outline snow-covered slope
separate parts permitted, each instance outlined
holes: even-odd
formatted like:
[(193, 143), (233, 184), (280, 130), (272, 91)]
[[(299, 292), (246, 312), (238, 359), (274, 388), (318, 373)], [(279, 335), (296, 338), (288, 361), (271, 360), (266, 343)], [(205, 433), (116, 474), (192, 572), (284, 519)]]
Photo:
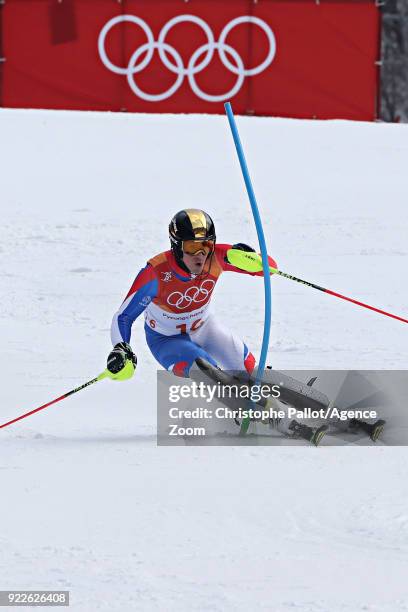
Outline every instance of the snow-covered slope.
[[(0, 589), (70, 589), (73, 610), (257, 610), (316, 612), (397, 611), (408, 609), (407, 567), (408, 555), (407, 473), (405, 448), (307, 448), (299, 447), (157, 448), (155, 441), (156, 364), (145, 347), (141, 320), (134, 325), (133, 344), (140, 360), (136, 377), (127, 383), (102, 382), (0, 433)], [(1, 225), (0, 258), (1, 422), (47, 401), (93, 377), (103, 369), (109, 347), (109, 321), (145, 259), (167, 247), (167, 223), (174, 211), (187, 206), (205, 208), (212, 214), (222, 241), (257, 242), (227, 122), (223, 117), (131, 115), (0, 110)], [(239, 118), (239, 125), (265, 226), (269, 249), (283, 270), (406, 317), (407, 230), (408, 226), (406, 159), (408, 150), (406, 126)], [(269, 361), (278, 369), (348, 368), (405, 369), (407, 364), (406, 326), (281, 278), (273, 278), (273, 325)], [(262, 334), (262, 280), (225, 274), (213, 302), (221, 319), (242, 335), (255, 353), (259, 353)]]

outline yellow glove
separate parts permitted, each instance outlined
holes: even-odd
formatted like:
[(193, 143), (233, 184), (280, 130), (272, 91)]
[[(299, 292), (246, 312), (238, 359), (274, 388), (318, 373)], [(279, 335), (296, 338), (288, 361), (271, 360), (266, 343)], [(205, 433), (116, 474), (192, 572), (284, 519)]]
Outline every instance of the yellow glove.
[[(263, 268), (261, 255), (255, 252), (251, 251), (245, 251), (238, 249), (231, 248), (227, 252), (227, 262), (239, 269), (249, 272), (261, 272)], [(272, 274), (277, 271), (276, 268), (269, 266), (269, 270)]]

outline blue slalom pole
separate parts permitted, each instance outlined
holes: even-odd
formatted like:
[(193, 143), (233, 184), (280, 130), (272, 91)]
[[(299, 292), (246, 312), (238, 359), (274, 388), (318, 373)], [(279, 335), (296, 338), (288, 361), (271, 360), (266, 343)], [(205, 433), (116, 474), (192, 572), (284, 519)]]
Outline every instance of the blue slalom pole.
[(224, 105), (233, 137), (248, 195), (256, 227), (261, 254), (264, 273), (264, 285), (265, 307), (264, 328), (261, 352), (256, 380), (257, 384), (261, 379), (264, 372), (266, 361), (270, 335), (272, 305), (271, 294), (271, 287), (267, 249), (264, 233), (254, 191), (251, 180), (238, 130), (230, 102), (228, 102)]

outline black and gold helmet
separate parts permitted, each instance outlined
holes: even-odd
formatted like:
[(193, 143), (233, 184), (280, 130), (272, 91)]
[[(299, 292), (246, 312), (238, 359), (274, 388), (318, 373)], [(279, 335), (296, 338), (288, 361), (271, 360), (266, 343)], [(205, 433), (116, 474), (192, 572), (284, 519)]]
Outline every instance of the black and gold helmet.
[(169, 226), (169, 235), (172, 251), (179, 265), (183, 268), (185, 267), (182, 261), (183, 255), (183, 241), (192, 240), (203, 241), (207, 240), (215, 242), (216, 236), (214, 224), (211, 218), (206, 212), (199, 209), (185, 209), (176, 213), (171, 220)]

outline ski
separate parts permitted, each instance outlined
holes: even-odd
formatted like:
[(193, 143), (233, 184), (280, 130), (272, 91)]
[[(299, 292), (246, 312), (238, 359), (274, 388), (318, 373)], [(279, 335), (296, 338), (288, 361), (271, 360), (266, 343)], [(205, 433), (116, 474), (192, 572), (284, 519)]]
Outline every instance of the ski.
[(384, 428), (386, 424), (386, 421), (382, 419), (378, 419), (375, 423), (371, 424), (361, 420), (357, 419), (351, 419), (349, 426), (351, 430), (361, 431), (368, 435), (373, 442), (377, 441), (382, 433)]
[(315, 446), (319, 445), (325, 434), (329, 430), (328, 426), (324, 424), (316, 428), (303, 424), (299, 423), (295, 420), (290, 424), (289, 429), (293, 431), (292, 437), (305, 439)]
[[(275, 377), (279, 380), (285, 379), (285, 393), (284, 398), (286, 402), (295, 400), (298, 405), (303, 403), (307, 396), (308, 401), (320, 406), (328, 404), (328, 397), (310, 388), (314, 381), (313, 379), (306, 385), (279, 372), (275, 371), (268, 371), (269, 375), (269, 381), (262, 381), (263, 383), (272, 385)], [(238, 375), (233, 376), (222, 370), (213, 366), (208, 362), (201, 358), (195, 359), (199, 370), (207, 376), (214, 382), (226, 385), (236, 384), (250, 386), (254, 384), (254, 380), (248, 376)], [(328, 429), (326, 424), (316, 427), (311, 427), (293, 420), (289, 428), (293, 433), (287, 435), (291, 438), (301, 438), (308, 441), (315, 446), (318, 446)], [(240, 426), (240, 436), (245, 435), (252, 420), (247, 417), (240, 422), (237, 418), (234, 419), (237, 425)], [(269, 398), (265, 398), (254, 404), (263, 408), (267, 407)], [(190, 370), (190, 377), (194, 379), (197, 377), (198, 371)], [(237, 408), (239, 403), (232, 402), (232, 407)]]

